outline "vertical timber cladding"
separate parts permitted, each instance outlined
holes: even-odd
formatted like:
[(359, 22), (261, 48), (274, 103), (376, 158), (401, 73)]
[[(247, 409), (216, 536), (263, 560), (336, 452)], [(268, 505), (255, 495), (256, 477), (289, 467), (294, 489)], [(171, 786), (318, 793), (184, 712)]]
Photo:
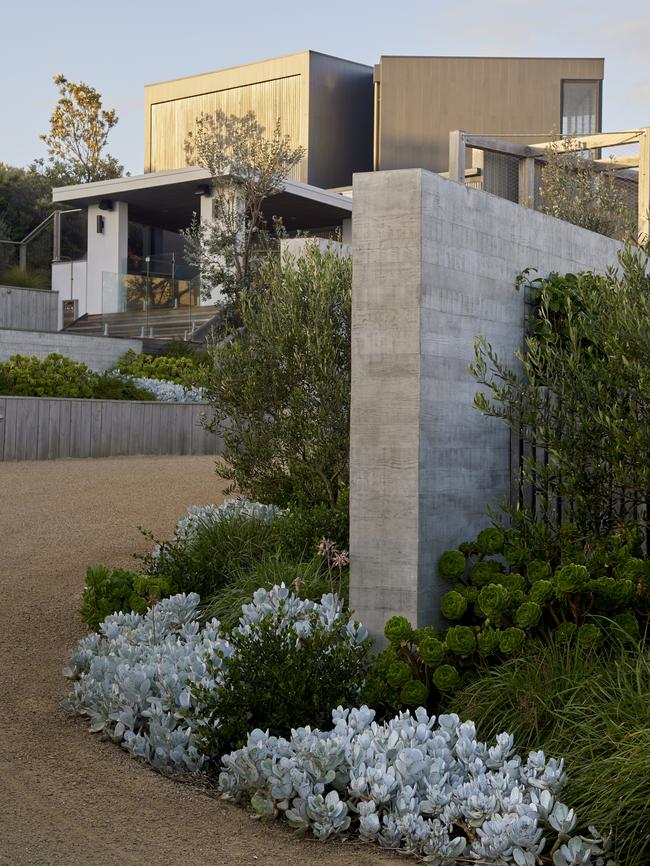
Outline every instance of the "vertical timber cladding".
[(305, 157), (292, 173), (291, 178), (325, 188), (350, 185), (354, 171), (370, 170), (372, 154), (372, 67), (309, 51), (297, 54), (145, 87), (145, 172), (183, 168), (186, 164), (184, 145), (188, 133), (201, 113), (211, 113), (219, 108), (228, 113), (241, 115), (253, 109), (264, 128), (271, 130), (279, 117), (282, 131), (305, 150)]
[[(211, 114), (220, 108), (227, 114), (243, 115), (251, 110), (255, 112), (260, 123), (268, 130), (272, 130), (280, 117), (282, 134), (288, 134), (293, 142), (302, 142), (300, 109), (301, 101), (301, 75), (293, 75), (288, 77), (246, 85), (157, 104), (151, 105), (151, 172), (186, 166), (184, 145), (188, 132), (193, 129), (197, 118), (202, 114)], [(303, 167), (299, 165), (292, 170), (292, 179), (302, 180)]]
[[(603, 80), (605, 63), (602, 59), (538, 58), (406, 57), (384, 56), (375, 68), (377, 122), (374, 145), (379, 169), (424, 168), (437, 172), (447, 172), (449, 165), (449, 131), (458, 129), (477, 134), (487, 134), (520, 143), (535, 143), (560, 131), (562, 80)], [(597, 125), (600, 130), (601, 120), (598, 116)], [(378, 99), (382, 110), (377, 112)]]

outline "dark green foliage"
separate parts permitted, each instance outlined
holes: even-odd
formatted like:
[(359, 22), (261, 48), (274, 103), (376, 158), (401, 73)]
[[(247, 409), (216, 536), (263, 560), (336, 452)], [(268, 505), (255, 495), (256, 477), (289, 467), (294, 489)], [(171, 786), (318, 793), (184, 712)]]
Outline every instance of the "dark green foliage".
[(557, 755), (565, 759), (568, 775), (566, 798), (584, 821), (582, 832), (588, 823), (612, 830), (616, 863), (626, 866), (645, 866), (650, 860), (650, 800), (647, 795), (650, 775), (650, 655), (646, 644), (623, 647), (615, 640), (597, 650), (578, 637), (586, 625), (579, 630), (575, 640), (558, 640), (551, 636), (547, 641), (530, 644), (525, 654), (490, 670), (456, 693), (448, 709), (476, 722), (480, 739), (490, 739), (503, 730), (513, 734), (521, 752), (543, 749), (546, 755)]
[(150, 578), (125, 569), (111, 569), (101, 564), (87, 568), (85, 586), (82, 598), (81, 617), (91, 629), (96, 630), (104, 619), (117, 611), (143, 613), (155, 602), (171, 594), (169, 582), (163, 578)]
[(114, 368), (118, 371), (136, 377), (145, 377), (155, 379), (171, 381), (186, 387), (200, 386), (205, 373), (208, 360), (207, 355), (189, 354), (184, 355), (172, 354), (167, 354), (156, 357), (128, 350), (118, 361)]
[[(624, 528), (596, 541), (583, 539), (572, 526), (564, 526), (558, 535), (539, 528), (524, 541), (519, 530), (484, 531), (476, 541), (463, 542), (457, 551), (443, 553), (439, 565), (458, 575), (457, 582), (441, 598), (441, 613), (454, 624), (438, 637), (430, 630), (414, 630), (405, 617), (393, 617), (386, 622), (385, 635), (392, 645), (380, 655), (367, 685), (367, 700), (394, 710), (409, 706), (404, 697), (423, 693), (414, 687), (403, 689), (408, 681), (420, 682), (427, 690), (426, 707), (435, 713), (457, 685), (473, 680), (484, 671), (524, 652), (529, 641), (539, 639), (576, 640), (582, 646), (599, 647), (608, 635), (616, 633), (619, 640), (634, 640), (647, 622), (650, 609), (646, 583), (650, 562), (641, 555), (642, 536), (636, 528)], [(397, 683), (395, 679), (398, 670), (410, 679)]]
[(50, 289), (49, 283), (51, 278), (44, 272), (40, 270), (24, 270), (17, 266), (14, 266), (0, 271), (0, 284), (15, 287), (44, 290)]
[(284, 557), (298, 561), (311, 558), (323, 538), (334, 541), (339, 549), (347, 549), (349, 545), (349, 488), (345, 488), (340, 491), (335, 508), (323, 503), (309, 507), (296, 503), (289, 505), (289, 513), (277, 519), (274, 523), (275, 534), (280, 551)]
[[(287, 736), (296, 724), (327, 728), (331, 723), (331, 709), (339, 705), (357, 704), (359, 684), (363, 682), (368, 664), (369, 646), (355, 646), (319, 623), (316, 614), (312, 619), (311, 635), (301, 638), (298, 647), (293, 626), (279, 627), (270, 613), (253, 627), (251, 634), (244, 636), (235, 631), (228, 637), (235, 650), (235, 656), (225, 661), (224, 683), (215, 689), (200, 689), (198, 694), (205, 722), (198, 728), (204, 742), (203, 750), (213, 767), (218, 767), (222, 755), (245, 744), (249, 732), (256, 728), (269, 729), (272, 734)], [(218, 719), (220, 723), (215, 727), (212, 723)]]
[[(602, 276), (589, 272), (565, 275), (553, 274), (528, 283), (534, 305), (524, 352), (518, 355), (519, 362), (514, 369), (510, 359), (499, 359), (484, 339), (477, 341), (472, 373), (482, 387), (474, 403), (483, 414), (501, 419), (532, 449), (522, 468), (522, 480), (535, 494), (537, 514), (558, 533), (562, 522), (570, 519), (581, 533), (600, 537), (626, 523), (645, 524), (644, 505), (650, 497), (650, 327), (650, 244), (644, 248), (626, 248), (619, 256), (618, 268)], [(532, 517), (514, 506), (511, 515), (525, 532)], [(555, 506), (559, 497), (564, 504), (561, 511)]]
[(227, 583), (211, 597), (206, 599), (203, 610), (204, 619), (218, 618), (223, 628), (229, 630), (235, 626), (240, 618), (242, 605), (249, 602), (257, 589), (262, 588), (269, 590), (274, 586), (283, 583), (302, 598), (319, 601), (323, 594), (335, 590), (347, 603), (348, 591), (347, 573), (343, 577), (342, 585), (330, 575), (325, 560), (319, 556), (303, 561), (293, 561), (271, 554), (262, 558), (259, 562), (243, 564), (232, 563), (229, 570)]
[(465, 556), (457, 551), (446, 551), (439, 560), (439, 573), (445, 578), (454, 580), (459, 578), (464, 573), (465, 567)]
[(9, 240), (20, 241), (33, 229), (49, 215), (56, 206), (51, 201), (51, 183), (35, 170), (18, 168), (0, 162), (0, 212), (4, 226), (0, 238)]
[(275, 529), (273, 524), (238, 515), (224, 515), (219, 521), (196, 521), (195, 530), (190, 537), (162, 543), (160, 555), (156, 558), (145, 557), (146, 570), (152, 576), (163, 576), (169, 580), (174, 592), (197, 592), (202, 599), (210, 599), (243, 571), (251, 571), (267, 556), (273, 554), (275, 547)]
[(59, 354), (51, 353), (44, 360), (31, 356), (13, 355), (8, 362), (0, 362), (0, 385), (4, 394), (19, 396), (29, 396), (131, 400), (153, 400), (153, 394), (137, 387), (132, 382), (107, 374), (101, 374), (93, 371), (84, 364), (72, 360)]
[(215, 424), (224, 435), (224, 462), (217, 471), (233, 482), (237, 489), (252, 498), (280, 506), (328, 504), (332, 509), (348, 483), (349, 463), (351, 260), (311, 244), (296, 261), (269, 257), (263, 271), (264, 292), (241, 292), (241, 327), (231, 329), (226, 339), (212, 346), (207, 395), (214, 412)]

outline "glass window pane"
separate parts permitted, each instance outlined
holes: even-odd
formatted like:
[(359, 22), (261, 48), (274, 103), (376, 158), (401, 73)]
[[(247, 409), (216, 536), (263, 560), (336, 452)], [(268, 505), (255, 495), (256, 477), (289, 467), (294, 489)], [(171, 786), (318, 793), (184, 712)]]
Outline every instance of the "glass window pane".
[(563, 81), (562, 86), (562, 119), (561, 130), (563, 135), (571, 135), (590, 134), (598, 131), (597, 127), (599, 96), (599, 81), (584, 80), (580, 81)]

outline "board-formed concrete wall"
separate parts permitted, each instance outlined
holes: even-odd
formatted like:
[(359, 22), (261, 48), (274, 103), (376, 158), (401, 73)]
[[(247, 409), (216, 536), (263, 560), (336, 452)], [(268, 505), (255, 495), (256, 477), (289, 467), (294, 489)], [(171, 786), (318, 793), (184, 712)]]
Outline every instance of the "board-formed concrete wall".
[(8, 286), (0, 286), (0, 328), (23, 329), (31, 329), (47, 331), (56, 331), (58, 327), (58, 312), (59, 296), (58, 292), (47, 291)]
[(143, 352), (143, 341), (139, 339), (93, 336), (60, 332), (47, 333), (39, 331), (0, 329), (0, 361), (5, 361), (15, 354), (29, 355), (44, 358), (51, 353), (59, 353), (78, 362), (82, 362), (95, 371), (102, 372), (112, 367), (121, 356), (130, 349), (138, 353)]
[(351, 551), (351, 607), (376, 637), (390, 615), (403, 614), (419, 625), (440, 622), (438, 598), (445, 589), (435, 570), (441, 552), (471, 538), (487, 524), (486, 505), (496, 505), (509, 495), (509, 434), (505, 424), (481, 416), (472, 406), (476, 385), (467, 371), (477, 335), (484, 335), (503, 359), (511, 358), (523, 340), (524, 294), (515, 290), (515, 278), (525, 267), (537, 268), (540, 274), (590, 269), (600, 271), (616, 261), (618, 242), (422, 170), (404, 170), (354, 176), (350, 547)]

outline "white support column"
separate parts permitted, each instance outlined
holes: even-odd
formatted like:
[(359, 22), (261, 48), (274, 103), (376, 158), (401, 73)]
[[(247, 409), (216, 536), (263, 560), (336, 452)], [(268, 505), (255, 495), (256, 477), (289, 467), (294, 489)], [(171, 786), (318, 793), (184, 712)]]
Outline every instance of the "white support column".
[(88, 210), (87, 283), (87, 313), (92, 314), (108, 313), (120, 311), (120, 276), (124, 273), (128, 252), (128, 203), (113, 201), (112, 210), (100, 209), (98, 205), (89, 205)]
[(640, 243), (647, 243), (650, 239), (650, 127), (646, 127), (641, 130), (640, 140), (639, 161), (638, 194), (638, 235)]

